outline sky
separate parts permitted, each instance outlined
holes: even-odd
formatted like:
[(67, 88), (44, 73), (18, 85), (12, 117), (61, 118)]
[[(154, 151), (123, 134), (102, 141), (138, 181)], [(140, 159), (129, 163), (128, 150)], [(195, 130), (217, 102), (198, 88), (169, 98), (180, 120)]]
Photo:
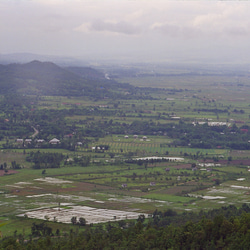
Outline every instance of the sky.
[(202, 0), (198, 1), (142, 0), (0, 0), (0, 54), (17, 53), (32, 53), (44, 55), (67, 56), (82, 58), (89, 58), (140, 61), (164, 61), (168, 62), (175, 61), (191, 61), (216, 63), (217, 62), (240, 63), (250, 62), (250, 1), (220, 1)]

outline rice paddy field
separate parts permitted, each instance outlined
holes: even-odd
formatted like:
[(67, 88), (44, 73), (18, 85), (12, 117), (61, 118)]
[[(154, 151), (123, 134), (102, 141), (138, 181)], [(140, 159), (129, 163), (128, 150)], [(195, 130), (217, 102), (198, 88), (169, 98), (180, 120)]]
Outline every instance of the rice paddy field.
[(109, 151), (117, 154), (121, 153), (121, 148), (124, 153), (133, 152), (139, 152), (137, 153), (143, 152), (147, 155), (153, 155), (157, 154), (158, 155), (162, 155), (166, 154), (166, 152), (170, 155), (182, 155), (186, 153), (189, 154), (196, 154), (198, 151), (204, 155), (223, 155), (228, 153), (228, 150), (218, 149), (202, 149), (182, 147), (174, 147), (162, 146), (162, 144), (169, 144), (173, 141), (171, 139), (162, 137), (149, 137), (145, 140), (142, 139), (142, 135), (140, 138), (134, 139), (132, 135), (130, 138), (124, 138), (124, 134), (119, 136), (105, 137), (104, 139), (100, 139), (98, 143), (100, 144), (104, 144), (109, 146)]
[[(96, 209), (105, 209), (100, 213), (113, 214), (108, 220), (119, 220), (119, 211), (129, 218), (133, 218), (141, 214), (149, 215), (156, 209), (164, 210), (171, 208), (179, 212), (187, 210), (198, 211), (202, 209), (214, 208), (232, 204), (239, 206), (243, 203), (249, 203), (250, 188), (249, 183), (250, 174), (249, 169), (250, 161), (239, 162), (235, 161), (228, 162), (224, 160), (214, 163), (197, 162), (195, 171), (189, 158), (183, 161), (147, 163), (142, 165), (121, 163), (101, 164), (92, 164), (88, 167), (64, 167), (57, 169), (47, 169), (45, 176), (41, 170), (35, 170), (27, 168), (7, 173), (0, 172), (0, 181), (1, 231), (8, 235), (11, 231), (8, 225), (14, 221), (24, 220), (24, 223), (30, 223), (31, 218), (46, 220), (56, 223), (69, 223), (72, 216), (82, 216), (90, 223), (105, 222), (104, 218), (85, 211)], [(134, 213), (132, 217), (129, 217), (129, 213)], [(95, 215), (99, 218), (95, 220)]]
[[(53, 226), (65, 230), (71, 227), (71, 220), (72, 216), (84, 217), (89, 224), (124, 219), (136, 219), (140, 214), (151, 215), (155, 209), (164, 210), (171, 208), (178, 212), (189, 211), (197, 212), (232, 204), (238, 206), (250, 202), (250, 162), (248, 150), (235, 150), (214, 148), (208, 149), (175, 146), (169, 146), (174, 140), (165, 135), (148, 135), (142, 133), (136, 137), (130, 134), (107, 134), (100, 138), (85, 137), (89, 141), (87, 147), (80, 147), (73, 151), (55, 148), (26, 148), (4, 149), (0, 150), (0, 157), (1, 163), (6, 162), (9, 167), (13, 159), (21, 165), (21, 169), (15, 170), (9, 169), (0, 171), (0, 230), (4, 236), (12, 235), (16, 228), (29, 234), (29, 229), (33, 222), (45, 220)], [(117, 109), (124, 115), (105, 116), (75, 115), (64, 118), (67, 124), (77, 127), (82, 127), (80, 121), (91, 119), (96, 122), (107, 122), (111, 121), (129, 124), (135, 121), (151, 121), (163, 124), (174, 123), (178, 124), (180, 119), (189, 122), (209, 120), (213, 121), (230, 122), (239, 121), (243, 124), (249, 125), (250, 112), (248, 83), (247, 78), (233, 79), (223, 76), (201, 76), (189, 77), (178, 76), (172, 77), (153, 77), (121, 78), (121, 82), (129, 82), (136, 86), (155, 86), (159, 88), (180, 88), (188, 90), (174, 93), (153, 93), (154, 100), (121, 100)], [(62, 153), (70, 159), (79, 158), (83, 156), (91, 156), (90, 166), (82, 167), (76, 164), (61, 164), (60, 168), (47, 169), (45, 174), (42, 169), (32, 169), (32, 163), (26, 161), (26, 156), (32, 151), (44, 152)], [(68, 109), (73, 107), (90, 108), (97, 107), (102, 110), (114, 110), (114, 100), (95, 100), (79, 98), (55, 97), (42, 97), (39, 101), (38, 109)], [(183, 161), (142, 161), (137, 163), (136, 158), (144, 157), (169, 157), (183, 158)], [(213, 112), (205, 112), (204, 109), (215, 109), (228, 109), (228, 112), (217, 114)], [(95, 149), (99, 145), (107, 145), (108, 149), (104, 151)], [(234, 112), (235, 108), (245, 112)], [(189, 155), (200, 155), (194, 159)], [(128, 159), (136, 162), (128, 163)], [(16, 140), (10, 136), (9, 140)], [(0, 145), (6, 143), (1, 140)], [(239, 80), (243, 85), (238, 85)]]

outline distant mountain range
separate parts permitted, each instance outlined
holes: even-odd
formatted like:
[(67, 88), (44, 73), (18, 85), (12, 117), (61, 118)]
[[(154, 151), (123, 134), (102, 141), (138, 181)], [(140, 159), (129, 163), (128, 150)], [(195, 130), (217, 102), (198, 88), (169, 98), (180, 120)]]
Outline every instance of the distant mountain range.
[(30, 53), (13, 53), (11, 54), (0, 54), (0, 64), (20, 63), (22, 63), (21, 64), (30, 62), (35, 60), (42, 61), (52, 62), (60, 66), (73, 66), (71, 65), (83, 66), (88, 65), (87, 61), (84, 60), (71, 57), (62, 56), (42, 55)]
[(64, 68), (50, 62), (33, 61), (25, 64), (16, 64), (0, 65), (0, 94), (13, 93), (17, 93), (31, 95), (50, 95), (73, 96), (78, 96), (107, 97), (111, 96), (116, 88), (128, 87), (113, 80), (104, 75), (103, 73), (88, 67), (70, 67)]

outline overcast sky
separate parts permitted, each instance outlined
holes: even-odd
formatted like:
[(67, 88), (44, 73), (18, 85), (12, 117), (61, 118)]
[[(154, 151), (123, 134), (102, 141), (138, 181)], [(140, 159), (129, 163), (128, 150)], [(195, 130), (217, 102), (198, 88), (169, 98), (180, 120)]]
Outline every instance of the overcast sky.
[(141, 0), (0, 0), (0, 54), (23, 52), (50, 55), (58, 55), (79, 57), (108, 58), (152, 61), (193, 60), (221, 62), (250, 62), (250, 1), (195, 1)]

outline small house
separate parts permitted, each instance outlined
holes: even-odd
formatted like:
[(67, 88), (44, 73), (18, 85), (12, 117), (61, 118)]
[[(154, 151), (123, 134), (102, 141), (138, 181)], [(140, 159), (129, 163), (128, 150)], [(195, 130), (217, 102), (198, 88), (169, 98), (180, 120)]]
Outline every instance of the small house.
[(53, 139), (49, 141), (49, 143), (55, 145), (55, 144), (59, 144), (60, 142), (61, 141), (56, 138), (53, 138)]
[(39, 139), (38, 138), (37, 143), (44, 143), (46, 141), (43, 139)]
[(63, 136), (65, 137), (63, 138), (72, 138), (73, 136), (73, 134), (68, 134)]
[(25, 139), (25, 143), (27, 144), (31, 144), (32, 143), (32, 139)]

